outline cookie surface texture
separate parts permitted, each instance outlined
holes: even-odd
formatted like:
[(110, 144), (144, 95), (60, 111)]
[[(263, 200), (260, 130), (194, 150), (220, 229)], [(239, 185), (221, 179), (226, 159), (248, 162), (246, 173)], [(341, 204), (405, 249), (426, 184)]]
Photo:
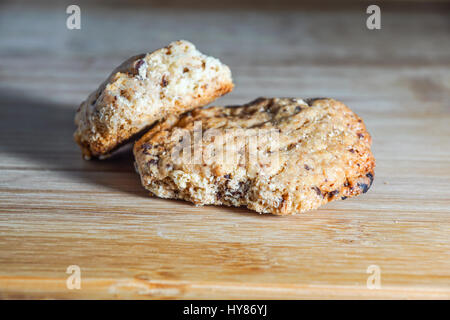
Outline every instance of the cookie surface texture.
[(157, 197), (183, 199), (198, 205), (214, 205), (245, 206), (260, 213), (270, 213), (278, 215), (290, 215), (314, 209), (333, 200), (344, 199), (367, 192), (373, 182), (375, 161), (370, 148), (371, 138), (362, 120), (344, 104), (336, 100), (324, 98), (313, 99), (285, 98), (260, 98), (242, 106), (198, 108), (179, 116), (171, 116), (148, 131), (134, 146), (136, 167), (144, 187)]

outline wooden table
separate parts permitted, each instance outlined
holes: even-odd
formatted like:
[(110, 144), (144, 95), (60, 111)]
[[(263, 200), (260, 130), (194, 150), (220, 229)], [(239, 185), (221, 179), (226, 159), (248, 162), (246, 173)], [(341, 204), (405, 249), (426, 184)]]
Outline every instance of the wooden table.
[[(314, 6), (269, 8), (231, 7), (145, 6), (135, 1), (133, 6), (81, 3), (82, 30), (66, 30), (65, 6), (59, 2), (18, 4), (1, 3), (0, 19), (0, 298), (142, 298), (161, 299), (184, 298), (450, 298), (450, 11), (448, 5), (382, 7), (382, 29), (371, 31), (365, 27), (365, 5), (320, 10)], [(219, 100), (220, 104), (244, 103), (258, 96), (332, 97), (344, 101), (364, 119), (373, 137), (373, 149), (377, 162), (375, 183), (368, 193), (357, 198), (331, 203), (316, 211), (291, 217), (260, 215), (244, 209), (221, 207), (195, 207), (189, 203), (151, 198), (140, 185), (129, 150), (108, 161), (84, 161), (72, 139), (74, 112), (78, 105), (122, 60), (134, 54), (155, 49), (181, 37), (191, 41), (201, 50), (218, 57), (231, 67), (236, 85), (234, 92)], [(66, 270), (72, 264), (81, 268), (81, 289), (68, 290)], [(375, 264), (381, 272), (381, 288), (369, 289), (367, 268)]]

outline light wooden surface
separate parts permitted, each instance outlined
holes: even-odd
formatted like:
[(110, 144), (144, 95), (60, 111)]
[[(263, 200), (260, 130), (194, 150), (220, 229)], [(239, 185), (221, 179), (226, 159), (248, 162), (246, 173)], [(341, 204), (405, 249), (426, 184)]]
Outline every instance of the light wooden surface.
[[(202, 9), (118, 5), (109, 7), (82, 2), (82, 30), (70, 31), (65, 28), (65, 4), (2, 2), (0, 15), (0, 298), (221, 298), (450, 298), (450, 13), (447, 4), (410, 11), (382, 9), (382, 31), (370, 31), (365, 28), (365, 7), (356, 5), (347, 10), (286, 9), (260, 10), (209, 7)], [(231, 67), (237, 88), (217, 103), (243, 103), (260, 96), (332, 97), (344, 101), (364, 119), (373, 137), (373, 148), (377, 163), (374, 185), (368, 193), (357, 198), (332, 203), (315, 212), (289, 217), (259, 215), (244, 209), (220, 207), (195, 207), (188, 203), (147, 197), (133, 168), (131, 154), (126, 150), (110, 161), (83, 161), (72, 139), (74, 111), (83, 98), (100, 83), (115, 66), (130, 55), (155, 49), (180, 38), (191, 40), (203, 51), (218, 57)], [(376, 264), (381, 268), (381, 290), (366, 289), (367, 267)], [(81, 290), (68, 290), (66, 268), (70, 265), (81, 266)]]

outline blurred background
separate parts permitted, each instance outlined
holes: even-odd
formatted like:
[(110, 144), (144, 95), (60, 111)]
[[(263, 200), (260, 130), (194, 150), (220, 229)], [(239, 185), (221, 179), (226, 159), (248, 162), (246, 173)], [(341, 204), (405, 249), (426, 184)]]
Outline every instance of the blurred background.
[[(237, 84), (234, 92), (221, 102), (243, 102), (258, 95), (280, 96), (306, 96), (325, 95), (343, 99), (363, 97), (368, 91), (377, 93), (378, 97), (388, 95), (400, 99), (390, 84), (392, 67), (415, 78), (402, 86), (432, 85), (440, 80), (439, 72), (428, 84), (422, 77), (417, 68), (449, 63), (450, 3), (445, 1), (380, 1), (381, 11), (381, 30), (369, 30), (366, 26), (368, 1), (268, 1), (234, 0), (222, 2), (216, 1), (137, 1), (39, 1), (0, 1), (0, 27), (1, 87), (18, 89), (62, 102), (77, 104), (90, 91), (117, 65), (126, 58), (137, 53), (151, 51), (179, 38), (189, 40), (206, 53), (218, 57), (231, 67)], [(81, 30), (66, 29), (66, 8), (71, 4), (77, 4), (81, 10)], [(366, 74), (366, 83), (353, 82), (355, 69)], [(386, 107), (378, 104), (377, 109)], [(27, 74), (27, 81), (21, 76)]]
[[(31, 108), (42, 114), (30, 118), (30, 126), (48, 127), (53, 117), (60, 118), (57, 136), (45, 130), (40, 130), (39, 143), (51, 152), (57, 144), (63, 151), (55, 156), (74, 158), (78, 151), (67, 141), (71, 140), (73, 112), (84, 98), (100, 84), (114, 68), (128, 57), (139, 53), (152, 51), (178, 39), (185, 39), (194, 43), (201, 51), (219, 58), (231, 68), (236, 85), (234, 91), (216, 102), (222, 104), (244, 103), (260, 96), (330, 97), (342, 100), (362, 116), (401, 117), (405, 113), (438, 113), (448, 109), (449, 88), (450, 36), (450, 3), (446, 1), (380, 1), (381, 15), (381, 30), (369, 30), (365, 24), (369, 16), (366, 11), (371, 1), (269, 1), (233, 0), (224, 2), (195, 0), (191, 1), (115, 1), (0, 1), (0, 95), (2, 104), (2, 121), (9, 124), (19, 118), (27, 122), (23, 115)], [(69, 30), (66, 26), (68, 15), (65, 8), (75, 3), (81, 8), (81, 29)], [(45, 103), (45, 108), (35, 108), (26, 103), (21, 108), (5, 109), (7, 101), (17, 105), (18, 97), (30, 100), (37, 104)], [(385, 150), (401, 156), (403, 149)], [(12, 127), (20, 134), (25, 127), (18, 125)], [(3, 126), (11, 135), (11, 125)], [(36, 119), (42, 119), (42, 124), (36, 123)], [(19, 148), (14, 141), (13, 149)]]
[[(381, 30), (369, 30), (366, 26), (368, 1), (295, 1), (291, 0), (271, 1), (233, 0), (224, 2), (212, 1), (142, 1), (4, 1), (0, 1), (0, 94), (4, 103), (13, 96), (27, 97), (36, 102), (54, 102), (56, 108), (64, 106), (73, 110), (113, 69), (129, 56), (157, 49), (176, 39), (185, 39), (194, 43), (201, 51), (219, 58), (231, 67), (236, 85), (234, 92), (219, 100), (221, 104), (244, 103), (258, 96), (272, 96), (331, 97), (343, 100), (363, 116), (368, 113), (391, 114), (409, 112), (408, 100), (421, 101), (420, 110), (424, 112), (438, 112), (449, 106), (439, 103), (448, 98), (450, 51), (450, 3), (446, 1), (381, 1)], [(66, 26), (68, 15), (65, 8), (75, 3), (81, 8), (81, 29), (69, 30)], [(53, 148), (56, 137), (41, 137)], [(58, 135), (66, 144), (67, 136)], [(70, 132), (66, 124), (61, 130)], [(64, 116), (73, 117), (69, 110)], [(3, 121), (11, 122), (3, 115)], [(73, 148), (68, 151), (72, 158)]]

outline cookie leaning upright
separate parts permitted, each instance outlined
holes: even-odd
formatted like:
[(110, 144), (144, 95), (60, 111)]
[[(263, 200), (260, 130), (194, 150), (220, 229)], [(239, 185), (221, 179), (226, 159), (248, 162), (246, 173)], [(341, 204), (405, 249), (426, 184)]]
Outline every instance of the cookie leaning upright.
[(169, 115), (178, 114), (196, 107), (206, 105), (221, 96), (231, 91), (233, 87), (230, 69), (217, 59), (205, 55), (198, 51), (192, 43), (181, 40), (172, 43), (166, 47), (155, 51), (130, 58), (112, 72), (108, 79), (81, 104), (76, 114), (75, 121), (77, 129), (74, 135), (75, 140), (79, 145), (85, 158), (97, 157), (102, 158), (106, 157), (114, 150), (134, 137), (157, 121)]
[(134, 144), (135, 163), (144, 187), (158, 197), (183, 199), (199, 205), (213, 204), (217, 205), (244, 206), (261, 213), (271, 213), (279, 215), (288, 215), (315, 209), (328, 202), (355, 196), (368, 191), (374, 178), (375, 160), (371, 151), (371, 138), (362, 120), (344, 104), (333, 99), (261, 98), (242, 106), (198, 108), (179, 116), (170, 116), (150, 130)]

